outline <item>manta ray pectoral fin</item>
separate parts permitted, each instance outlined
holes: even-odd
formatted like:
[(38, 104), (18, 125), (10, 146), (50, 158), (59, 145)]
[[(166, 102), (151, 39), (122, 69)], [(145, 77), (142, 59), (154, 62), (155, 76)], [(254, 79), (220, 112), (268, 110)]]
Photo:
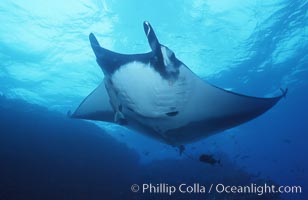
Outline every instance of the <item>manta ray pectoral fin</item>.
[(237, 126), (255, 118), (266, 112), (282, 99), (286, 94), (287, 90), (284, 90), (281, 95), (269, 98), (264, 98), (248, 96), (225, 90), (212, 85), (202, 80), (195, 76), (191, 76), (192, 80), (194, 80), (196, 90), (192, 91), (189, 99), (186, 104), (185, 109), (174, 117), (170, 118), (171, 120), (175, 120), (179, 119), (185, 122), (185, 125), (178, 128), (168, 130), (165, 134), (167, 138), (171, 138), (170, 140), (175, 144), (186, 144), (233, 127)]
[(109, 102), (109, 98), (103, 81), (91, 94), (86, 97), (73, 114), (69, 115), (73, 118), (85, 119), (92, 120), (98, 120), (102, 121), (113, 122), (114, 120), (114, 112)]
[(115, 71), (123, 64), (127, 61), (125, 61), (126, 56), (122, 54), (117, 53), (106, 49), (100, 46), (100, 44), (92, 32), (89, 36), (90, 43), (94, 53), (96, 57), (96, 61), (103, 71), (106, 76), (107, 73), (107, 75), (111, 74)]
[(260, 115), (268, 110), (276, 104), (281, 98), (285, 96), (287, 90), (284, 90), (282, 94), (278, 96), (270, 98), (263, 98), (247, 96), (222, 89), (202, 81), (203, 82), (199, 81), (198, 88), (201, 88), (203, 92), (195, 94), (194, 101), (192, 104), (190, 109), (193, 110), (193, 105), (203, 105), (203, 108), (193, 111), (196, 117), (198, 112), (201, 117), (202, 113), (206, 113), (205, 117), (209, 123), (211, 123), (210, 129), (224, 130), (243, 123), (252, 119)]

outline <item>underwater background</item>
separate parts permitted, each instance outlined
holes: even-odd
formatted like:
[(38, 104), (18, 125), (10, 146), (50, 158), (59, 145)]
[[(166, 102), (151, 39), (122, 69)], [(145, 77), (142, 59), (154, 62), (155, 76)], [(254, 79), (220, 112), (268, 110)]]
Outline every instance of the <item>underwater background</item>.
[[(35, 0), (0, 0), (0, 192), (0, 199), (166, 199), (308, 199), (307, 191), (308, 181), (307, 168), (308, 134), (308, 2), (304, 0), (232, 0), (174, 0), (170, 1), (156, 0), (49, 0), (45, 1)], [(280, 93), (279, 88), (289, 88), (289, 93), (274, 108), (250, 122), (185, 146), (188, 156), (180, 156), (177, 149), (116, 125), (106, 123), (69, 119), (66, 114), (70, 110), (74, 110), (79, 104), (103, 79), (103, 73), (97, 64), (88, 40), (89, 33), (93, 32), (105, 48), (127, 54), (149, 52), (149, 48), (142, 26), (144, 19), (152, 24), (160, 41), (174, 51), (177, 57), (199, 76), (211, 83), (229, 90), (254, 96), (272, 96)], [(219, 194), (214, 192), (209, 194), (151, 194), (131, 191), (131, 185), (145, 183), (177, 185), (199, 183), (206, 186), (219, 183), (230, 185), (270, 184), (302, 187), (302, 194)], [(199, 162), (198, 158), (201, 153), (211, 154), (221, 161), (222, 165), (211, 165)]]

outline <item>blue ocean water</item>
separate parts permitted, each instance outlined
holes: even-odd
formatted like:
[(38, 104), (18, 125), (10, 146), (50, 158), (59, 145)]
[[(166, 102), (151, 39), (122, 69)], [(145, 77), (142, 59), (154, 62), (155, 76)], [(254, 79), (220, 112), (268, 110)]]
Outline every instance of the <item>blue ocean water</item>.
[[(250, 1), (238, 0), (178, 0), (168, 1), (156, 0), (132, 1), (108, 0), (65, 0), (41, 1), (37, 0), (17, 1), (1, 0), (0, 5), (0, 120), (0, 199), (159, 199), (163, 198), (202, 199), (307, 199), (306, 191), (308, 183), (307, 167), (308, 101), (308, 2), (304, 0), (254, 0)], [(279, 88), (289, 88), (288, 96), (265, 114), (245, 124), (186, 146), (186, 151), (192, 158), (179, 155), (178, 149), (153, 140), (119, 126), (106, 123), (67, 119), (66, 114), (68, 110), (74, 110), (79, 104), (103, 79), (103, 74), (97, 65), (88, 40), (89, 33), (94, 32), (105, 48), (122, 53), (142, 53), (150, 50), (142, 25), (144, 20), (151, 22), (160, 41), (174, 51), (177, 57), (199, 76), (217, 86), (237, 92), (254, 96), (272, 96), (279, 93)], [(304, 192), (300, 194), (263, 195), (231, 194), (185, 194), (177, 193), (171, 196), (164, 194), (135, 193), (130, 190), (131, 185), (145, 183), (177, 185), (198, 183), (206, 185), (221, 183), (228, 185), (242, 185), (270, 183), (287, 186), (300, 185)], [(204, 153), (213, 154), (222, 161), (222, 166), (213, 166), (198, 162), (195, 158)]]

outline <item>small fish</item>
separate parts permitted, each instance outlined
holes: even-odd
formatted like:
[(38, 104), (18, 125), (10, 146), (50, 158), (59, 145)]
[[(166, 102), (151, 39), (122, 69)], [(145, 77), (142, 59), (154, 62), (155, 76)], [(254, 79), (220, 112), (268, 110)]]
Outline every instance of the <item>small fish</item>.
[(203, 154), (201, 156), (200, 154), (199, 160), (202, 162), (207, 163), (213, 165), (217, 164), (215, 163), (219, 164), (221, 163), (220, 160), (218, 160), (214, 159), (213, 155)]

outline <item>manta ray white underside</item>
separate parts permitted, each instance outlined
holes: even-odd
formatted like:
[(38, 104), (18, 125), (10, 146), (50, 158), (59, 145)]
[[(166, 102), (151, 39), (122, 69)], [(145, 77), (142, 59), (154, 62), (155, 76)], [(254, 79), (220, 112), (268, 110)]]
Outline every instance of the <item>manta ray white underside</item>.
[(152, 51), (148, 53), (127, 55), (116, 53), (108, 50), (101, 47), (92, 32), (89, 38), (98, 63), (104, 73), (104, 79), (100, 85), (83, 101), (71, 117), (76, 118), (92, 120), (97, 120), (120, 124), (136, 131), (150, 136), (172, 145), (179, 145), (192, 142), (246, 122), (260, 115), (268, 110), (278, 102), (282, 97), (286, 95), (287, 90), (282, 90), (282, 95), (271, 98), (262, 98), (246, 96), (225, 90), (212, 85), (202, 80), (196, 75), (184, 64), (176, 58), (174, 53), (167, 47), (159, 43), (152, 27), (148, 22), (144, 22), (144, 29)]

